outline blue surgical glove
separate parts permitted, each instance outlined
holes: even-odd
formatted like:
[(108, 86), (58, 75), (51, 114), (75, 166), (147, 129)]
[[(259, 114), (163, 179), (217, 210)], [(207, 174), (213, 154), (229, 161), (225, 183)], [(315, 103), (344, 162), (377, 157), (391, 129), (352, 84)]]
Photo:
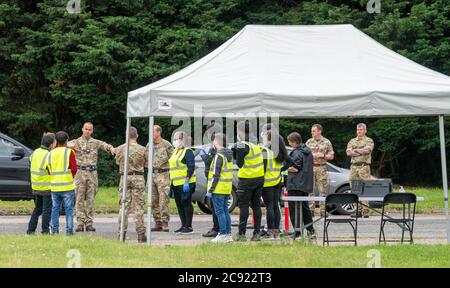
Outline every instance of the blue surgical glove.
[(199, 155), (202, 157), (206, 155), (207, 154), (205, 150), (202, 148), (199, 150)]
[(207, 198), (212, 198), (212, 193), (211, 192), (207, 192), (205, 196)]
[(185, 193), (189, 193), (190, 191), (190, 187), (188, 178), (183, 185), (183, 192)]

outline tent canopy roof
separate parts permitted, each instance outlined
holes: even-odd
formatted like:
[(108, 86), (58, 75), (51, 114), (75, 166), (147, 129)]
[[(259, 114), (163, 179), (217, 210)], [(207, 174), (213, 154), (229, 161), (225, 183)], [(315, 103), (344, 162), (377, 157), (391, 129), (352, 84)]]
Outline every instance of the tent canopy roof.
[(338, 117), (424, 115), (450, 114), (450, 77), (422, 66), (388, 49), (351, 25), (278, 26), (256, 25), (248, 25), (217, 49), (189, 66), (163, 79), (129, 93), (127, 105), (127, 117), (172, 116), (181, 112), (193, 117), (194, 104), (201, 104), (204, 112), (216, 112), (224, 116), (228, 113), (278, 113), (280, 117)]

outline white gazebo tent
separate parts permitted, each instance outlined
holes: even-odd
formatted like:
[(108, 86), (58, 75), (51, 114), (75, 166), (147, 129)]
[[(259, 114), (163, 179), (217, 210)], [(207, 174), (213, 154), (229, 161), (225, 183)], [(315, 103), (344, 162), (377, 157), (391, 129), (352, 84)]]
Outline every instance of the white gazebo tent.
[[(223, 115), (230, 112), (253, 113), (276, 113), (281, 117), (322, 118), (341, 117), (438, 116), (439, 120), (444, 198), (447, 223), (447, 239), (450, 244), (450, 225), (448, 213), (448, 191), (444, 129), (444, 115), (450, 114), (450, 77), (422, 66), (402, 56), (383, 46), (351, 25), (286, 26), (248, 25), (217, 49), (189, 66), (163, 79), (129, 93), (127, 105), (127, 148), (131, 118), (148, 117), (152, 128), (154, 116), (172, 116), (179, 113), (194, 117), (194, 104), (201, 104), (204, 111), (219, 113)], [(150, 244), (152, 157), (149, 153), (148, 186), (149, 197), (147, 235)], [(149, 151), (152, 151), (152, 129), (150, 129)], [(125, 178), (128, 174), (128, 162), (125, 166)], [(123, 227), (121, 227), (121, 238), (123, 241)], [(124, 192), (128, 181), (124, 181)]]

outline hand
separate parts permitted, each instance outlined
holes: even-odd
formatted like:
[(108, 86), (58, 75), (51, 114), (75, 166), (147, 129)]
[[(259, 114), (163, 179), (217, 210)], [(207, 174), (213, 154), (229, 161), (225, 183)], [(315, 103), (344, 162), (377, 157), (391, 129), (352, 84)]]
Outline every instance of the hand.
[(212, 198), (212, 193), (208, 192), (207, 192), (205, 196), (207, 198)]
[(115, 155), (116, 153), (116, 148), (115, 148), (112, 146), (110, 146), (109, 151), (112, 155)]
[(171, 185), (169, 192), (169, 196), (168, 194), (169, 198), (174, 198), (174, 192), (172, 188), (172, 187)]
[(299, 170), (297, 168), (293, 167), (289, 167), (287, 171), (290, 173), (297, 173)]
[(67, 147), (72, 149), (76, 151), (80, 151), (80, 149), (77, 143), (73, 143), (75, 144), (68, 144)]
[(188, 178), (185, 183), (183, 185), (183, 191), (184, 193), (188, 193), (190, 192), (190, 188), (189, 181)]

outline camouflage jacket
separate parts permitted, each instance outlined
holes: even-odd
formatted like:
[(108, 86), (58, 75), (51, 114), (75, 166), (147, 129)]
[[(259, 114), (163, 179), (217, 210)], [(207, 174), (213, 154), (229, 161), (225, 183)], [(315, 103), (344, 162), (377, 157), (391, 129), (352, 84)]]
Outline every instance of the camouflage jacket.
[(360, 139), (357, 137), (350, 140), (347, 146), (347, 150), (352, 149), (352, 151), (359, 150), (361, 151), (363, 155), (356, 156), (352, 156), (351, 159), (351, 163), (354, 164), (359, 164), (363, 163), (367, 164), (371, 164), (371, 154), (374, 148), (374, 143), (372, 139), (366, 136), (366, 137)]
[(98, 150), (101, 149), (107, 151), (113, 146), (102, 141), (92, 138), (86, 139), (82, 136), (77, 139), (73, 140), (68, 143), (70, 145), (77, 145), (79, 149), (77, 150), (74, 149), (77, 163), (81, 166), (88, 165), (97, 165), (98, 155)]
[(325, 155), (330, 154), (334, 154), (334, 151), (331, 143), (327, 138), (323, 137), (320, 138), (322, 139), (317, 140), (313, 138), (310, 138), (305, 144), (311, 149), (312, 153), (316, 153), (319, 152), (323, 154), (324, 156), (323, 158), (314, 158), (314, 164), (322, 164), (322, 165), (327, 163), (327, 161), (325, 158)]
[[(130, 143), (129, 148), (129, 165), (128, 169), (129, 173), (136, 172), (144, 172), (144, 168), (148, 166), (148, 155), (147, 151), (145, 147), (136, 143)], [(115, 158), (116, 160), (116, 164), (119, 165), (119, 169), (120, 173), (124, 173), (125, 158), (125, 154), (126, 144), (123, 144), (116, 149), (116, 154)]]
[[(168, 161), (172, 154), (174, 150), (174, 149), (171, 143), (166, 140), (161, 138), (161, 139), (160, 143), (154, 143), (153, 148), (153, 157), (152, 161), (154, 169), (155, 168), (159, 168), (161, 169), (170, 167), (169, 166)], [(148, 150), (148, 145), (147, 143), (146, 149)]]

